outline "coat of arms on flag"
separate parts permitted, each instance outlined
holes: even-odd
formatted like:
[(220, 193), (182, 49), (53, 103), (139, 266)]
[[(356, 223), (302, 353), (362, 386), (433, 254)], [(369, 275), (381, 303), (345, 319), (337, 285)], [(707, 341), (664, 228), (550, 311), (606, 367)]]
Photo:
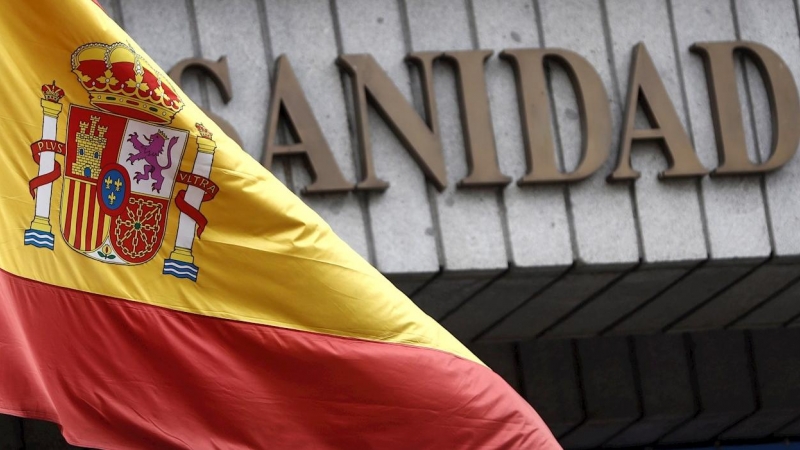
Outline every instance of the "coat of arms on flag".
[[(69, 107), (65, 143), (57, 139), (58, 117), (62, 111), (61, 100), (66, 93), (54, 83), (42, 86), (43, 138), (31, 145), (34, 160), (39, 164), (39, 174), (30, 181), (30, 192), (36, 198), (35, 217), (24, 237), (24, 244), (52, 250), (55, 244), (50, 218), (53, 182), (63, 175), (59, 218), (61, 235), (69, 248), (100, 262), (121, 265), (143, 264), (153, 259), (162, 245), (173, 199), (180, 213), (174, 250), (164, 264), (163, 273), (196, 281), (199, 270), (195, 264), (192, 252), (195, 234), (200, 237), (208, 221), (199, 210), (201, 203), (212, 199), (219, 190), (209, 177), (216, 145), (209, 130), (197, 123), (196, 154), (192, 172), (181, 172), (180, 166), (190, 142), (190, 132), (169, 126), (183, 104), (165, 77), (151, 68), (129, 45), (117, 42), (113, 44), (92, 43), (81, 46), (72, 55), (72, 70), (88, 93), (92, 108), (73, 104)], [(175, 193), (177, 183), (189, 184), (188, 188)], [(56, 154), (64, 155), (63, 168), (55, 158)]]

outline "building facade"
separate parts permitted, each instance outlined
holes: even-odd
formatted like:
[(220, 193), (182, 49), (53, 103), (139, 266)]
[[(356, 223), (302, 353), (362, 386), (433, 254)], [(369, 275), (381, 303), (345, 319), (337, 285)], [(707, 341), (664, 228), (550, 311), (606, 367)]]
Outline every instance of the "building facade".
[(542, 415), (566, 448), (666, 446), (777, 440), (800, 436), (800, 159), (795, 153), (800, 141), (800, 26), (797, 0), (315, 0), (104, 0), (103, 7), (187, 93), (240, 142), (243, 148), (320, 214), (343, 239), (517, 388)]

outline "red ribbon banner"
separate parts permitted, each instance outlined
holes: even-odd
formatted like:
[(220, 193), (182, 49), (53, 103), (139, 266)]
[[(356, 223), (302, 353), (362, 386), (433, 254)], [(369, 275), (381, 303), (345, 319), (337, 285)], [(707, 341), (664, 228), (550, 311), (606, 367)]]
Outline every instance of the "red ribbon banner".
[(177, 182), (196, 187), (204, 191), (203, 201), (208, 201), (214, 198), (219, 190), (218, 186), (212, 181), (206, 177), (201, 176), (191, 173), (192, 172), (179, 171), (177, 175)]
[[(203, 202), (208, 201), (214, 198), (219, 190), (218, 186), (212, 181), (206, 177), (200, 176), (189, 172), (179, 171), (177, 175), (177, 182), (183, 183), (197, 188), (204, 191)], [(180, 211), (190, 217), (197, 225), (197, 236), (199, 239), (208, 222), (207, 218), (196, 208), (187, 202), (185, 199), (186, 190), (181, 190), (177, 195), (175, 201), (176, 205)]]
[(176, 205), (180, 211), (194, 220), (197, 225), (197, 237), (200, 238), (208, 222), (207, 218), (196, 208), (189, 204), (185, 199), (186, 190), (180, 190), (175, 199)]
[[(31, 144), (31, 150), (33, 159), (37, 165), (40, 164), (41, 153), (46, 152), (53, 152), (61, 155), (65, 154), (66, 148), (64, 143), (54, 140), (50, 140), (42, 139)], [(36, 190), (40, 187), (53, 182), (59, 178), (61, 173), (61, 165), (56, 161), (54, 161), (54, 167), (52, 171), (35, 177), (29, 182), (29, 188), (31, 196), (36, 199)]]

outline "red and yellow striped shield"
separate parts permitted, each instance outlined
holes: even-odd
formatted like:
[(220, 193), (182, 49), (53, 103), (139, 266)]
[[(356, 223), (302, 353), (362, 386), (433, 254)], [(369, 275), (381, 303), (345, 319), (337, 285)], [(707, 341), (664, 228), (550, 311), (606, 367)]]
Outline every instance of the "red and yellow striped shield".
[(71, 248), (93, 259), (116, 264), (141, 264), (153, 258), (163, 242), (169, 208), (179, 164), (185, 148), (188, 132), (135, 120), (94, 109), (73, 105), (69, 112), (60, 218), (62, 236)]

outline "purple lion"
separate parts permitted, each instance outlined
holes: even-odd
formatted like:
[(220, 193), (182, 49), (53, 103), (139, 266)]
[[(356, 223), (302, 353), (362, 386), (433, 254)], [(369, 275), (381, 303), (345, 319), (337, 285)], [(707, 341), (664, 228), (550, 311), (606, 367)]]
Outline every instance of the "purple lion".
[(159, 163), (158, 158), (164, 151), (164, 145), (166, 141), (166, 135), (163, 131), (159, 130), (148, 137), (144, 135), (144, 139), (148, 142), (145, 146), (139, 139), (138, 133), (135, 132), (129, 135), (128, 140), (139, 153), (129, 153), (127, 161), (132, 163), (144, 159), (146, 163), (142, 172), (136, 172), (134, 178), (136, 182), (149, 179), (153, 180), (152, 186), (152, 190), (160, 193), (161, 188), (164, 180), (163, 171), (169, 169), (172, 165), (172, 155), (171, 150), (178, 140), (178, 137), (172, 137), (167, 148), (167, 164), (163, 166)]

